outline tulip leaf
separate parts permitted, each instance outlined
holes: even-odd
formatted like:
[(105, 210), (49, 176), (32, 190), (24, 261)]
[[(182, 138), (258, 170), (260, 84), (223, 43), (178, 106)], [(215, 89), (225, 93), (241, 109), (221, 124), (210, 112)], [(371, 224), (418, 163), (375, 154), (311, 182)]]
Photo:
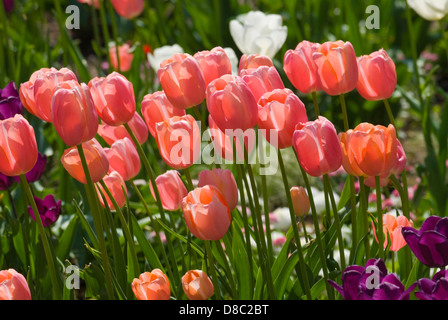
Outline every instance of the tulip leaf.
[(57, 247), (56, 252), (56, 256), (61, 260), (68, 258), (68, 255), (70, 251), (71, 246), (75, 237), (77, 230), (79, 218), (75, 215), (70, 221), (68, 225), (62, 234), (59, 238)]
[(351, 177), (347, 176), (342, 193), (341, 193), (339, 201), (337, 206), (337, 210), (340, 211), (346, 204), (349, 200), (351, 196), (351, 191), (350, 178)]
[(243, 300), (252, 299), (252, 286), (251, 282), (252, 276), (248, 276), (254, 273), (250, 268), (249, 257), (246, 251), (246, 248), (243, 241), (243, 237), (240, 229), (237, 228), (235, 224), (232, 224), (233, 228), (232, 236), (232, 244), (231, 248), (233, 259), (232, 263), (235, 268), (238, 286), (238, 298)]

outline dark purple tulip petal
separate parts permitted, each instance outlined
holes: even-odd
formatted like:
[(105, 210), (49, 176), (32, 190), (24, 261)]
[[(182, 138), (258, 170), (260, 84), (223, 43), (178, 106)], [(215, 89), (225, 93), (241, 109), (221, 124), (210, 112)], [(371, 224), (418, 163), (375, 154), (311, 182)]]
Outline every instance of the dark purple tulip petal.
[(4, 89), (0, 89), (0, 120), (2, 120), (13, 117), (17, 114), (23, 114), (23, 106), (21, 102), (19, 97), (19, 93), (16, 86), (14, 82), (10, 82)]
[(10, 188), (14, 183), (15, 181), (14, 177), (7, 176), (1, 173), (0, 174), (0, 190), (6, 190)]
[[(442, 267), (448, 264), (448, 239), (443, 235), (435, 231), (426, 231), (420, 236), (419, 245), (420, 249), (427, 258), (427, 262), (430, 258), (432, 261), (430, 266), (437, 267)], [(429, 258), (427, 255), (428, 251), (430, 256)]]
[(20, 96), (17, 87), (13, 81), (12, 81), (2, 89), (0, 89), (0, 98), (7, 98), (12, 97), (19, 98)]
[[(43, 199), (36, 197), (34, 197), (36, 204), (38, 210), (44, 227), (47, 227), (54, 223), (58, 218), (60, 214), (61, 210), (61, 200), (56, 201), (53, 195), (48, 195)], [(34, 212), (30, 205), (28, 208), (31, 217), (35, 220)]]
[(434, 275), (432, 280), (424, 278), (417, 281), (420, 291), (415, 292), (415, 296), (420, 300), (448, 300), (448, 270), (441, 270)]
[(437, 233), (438, 232), (443, 235), (447, 236), (448, 234), (448, 219), (440, 219), (438, 223), (436, 225), (434, 229)]
[(433, 294), (434, 298), (438, 300), (448, 300), (448, 278), (445, 278), (438, 280), (436, 283)]
[(5, 12), (11, 12), (14, 8), (14, 0), (3, 0), (4, 8)]
[(427, 231), (434, 230), (437, 224), (441, 219), (441, 217), (435, 216), (430, 216), (425, 220), (420, 229), (418, 232), (420, 234)]

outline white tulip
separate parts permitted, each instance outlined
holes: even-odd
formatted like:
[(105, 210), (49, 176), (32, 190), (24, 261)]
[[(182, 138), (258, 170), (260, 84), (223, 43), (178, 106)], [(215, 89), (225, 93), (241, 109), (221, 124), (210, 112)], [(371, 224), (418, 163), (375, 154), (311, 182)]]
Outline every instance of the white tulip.
[(232, 74), (237, 75), (238, 75), (238, 69), (239, 61), (234, 50), (230, 47), (225, 47), (227, 48), (223, 48), (230, 60), (232, 69)]
[(287, 34), (287, 27), (282, 25), (282, 17), (277, 14), (266, 14), (260, 11), (251, 11), (246, 14), (240, 15), (235, 19), (230, 21), (230, 33), (236, 44), (242, 53), (247, 55), (252, 54), (266, 55), (272, 59), (280, 49), (286, 40)]
[(153, 53), (148, 53), (147, 57), (152, 68), (157, 72), (160, 67), (160, 65), (162, 61), (171, 57), (175, 54), (180, 53), (184, 53), (184, 52), (183, 48), (179, 45), (177, 44), (173, 44), (175, 45), (168, 45), (155, 49)]
[(448, 0), (407, 0), (408, 5), (419, 15), (423, 18), (427, 20), (434, 21), (442, 19), (448, 12)]

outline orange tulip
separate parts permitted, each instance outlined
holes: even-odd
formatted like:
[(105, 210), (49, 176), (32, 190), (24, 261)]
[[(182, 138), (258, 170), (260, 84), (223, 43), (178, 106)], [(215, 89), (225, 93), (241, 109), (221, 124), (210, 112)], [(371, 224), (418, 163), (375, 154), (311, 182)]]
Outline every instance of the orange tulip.
[(359, 73), (357, 87), (356, 87), (359, 93), (364, 99), (373, 101), (378, 100), (383, 100), (391, 97), (395, 89), (397, 81), (397, 77), (394, 63), (385, 50), (381, 49), (378, 51), (374, 52), (369, 55), (365, 55), (358, 58), (358, 65)]
[(249, 69), (253, 68), (255, 69), (262, 66), (266, 66), (270, 67), (274, 66), (272, 61), (270, 57), (264, 55), (256, 54), (251, 54), (247, 55), (243, 54), (240, 59), (239, 63), (239, 67), (238, 73), (239, 77), (244, 69)]
[(283, 89), (285, 88), (281, 78), (276, 68), (274, 67), (261, 66), (257, 68), (245, 69), (241, 71), (240, 75), (244, 81), (245, 81), (252, 92), (256, 101), (258, 102), (261, 96), (266, 93), (270, 92), (276, 89)]
[(182, 109), (187, 109), (201, 103), (204, 99), (206, 86), (205, 79), (200, 66), (196, 59), (192, 55), (180, 53), (178, 54), (174, 54), (171, 58), (163, 60), (160, 65), (160, 67), (157, 71), (161, 86), (167, 97), (174, 107)]
[(214, 291), (214, 287), (212, 282), (205, 272), (201, 270), (189, 270), (182, 278), (182, 284), (183, 290), (187, 297), (191, 300), (207, 300), (213, 295)]
[(236, 208), (238, 201), (238, 190), (236, 182), (232, 172), (227, 169), (222, 169), (214, 168), (211, 170), (204, 170), (199, 172), (198, 179), (198, 187), (203, 187), (207, 185), (213, 185), (219, 189), (226, 200), (230, 211)]
[(127, 19), (132, 19), (138, 16), (143, 12), (144, 8), (144, 0), (111, 0), (111, 2), (114, 8), (119, 15)]
[(118, 47), (118, 60), (117, 58), (117, 49), (115, 45), (109, 47), (109, 55), (111, 63), (114, 69), (118, 71), (118, 61), (120, 62), (120, 71), (125, 72), (129, 71), (131, 68), (134, 55), (129, 44), (126, 43)]
[(357, 58), (353, 47), (350, 42), (344, 42), (340, 40), (335, 42), (325, 42), (313, 53), (312, 57), (316, 64), (318, 73), (323, 90), (330, 95), (340, 95), (352, 91), (356, 87), (358, 79), (358, 67)]
[[(406, 242), (401, 232), (402, 227), (413, 227), (413, 220), (408, 220), (405, 216), (401, 216), (395, 217), (390, 214), (383, 214), (383, 234), (389, 237), (385, 236), (384, 248), (386, 248), (390, 240), (390, 250), (396, 252), (406, 245)], [(376, 241), (378, 242), (376, 232), (375, 225), (372, 221), (372, 224)]]
[[(116, 171), (112, 171), (102, 179), (107, 187), (115, 200), (119, 208), (122, 208), (126, 203), (126, 196), (125, 192), (127, 192), (126, 184), (120, 174)], [(105, 207), (105, 204), (102, 195), (105, 197), (108, 206), (111, 210), (115, 209), (112, 201), (109, 197), (107, 193), (99, 183), (96, 187), (99, 199), (103, 207)]]
[(294, 50), (290, 49), (285, 54), (283, 63), (283, 67), (286, 74), (291, 83), (296, 89), (305, 94), (322, 90), (319, 78), (317, 66), (314, 61), (312, 56), (314, 52), (316, 52), (320, 45), (319, 43), (314, 43), (304, 40), (298, 44)]
[(309, 198), (306, 191), (303, 187), (299, 187), (295, 186), (290, 189), (291, 198), (292, 198), (294, 212), (296, 216), (301, 217), (305, 215), (309, 212), (310, 208), (310, 203)]
[[(180, 173), (175, 170), (169, 170), (164, 173), (158, 176), (155, 180), (161, 199), (162, 204), (164, 209), (170, 211), (175, 211), (181, 208), (183, 198), (187, 196), (188, 192), (185, 186), (180, 177)], [(156, 198), (155, 193), (151, 182), (149, 184), (152, 195), (155, 200)]]
[(74, 146), (90, 140), (95, 137), (98, 129), (98, 116), (88, 87), (85, 83), (79, 84), (74, 81), (67, 81), (60, 84), (55, 90), (52, 102), (51, 119), (56, 130), (63, 141), (69, 146)]
[(141, 167), (141, 162), (136, 148), (132, 141), (126, 137), (125, 138), (117, 140), (112, 144), (110, 148), (104, 148), (107, 158), (109, 162), (109, 172), (116, 171), (120, 174), (125, 181), (130, 180), (137, 176), (140, 171)]
[(18, 114), (12, 118), (8, 118), (4, 120), (0, 120), (0, 173), (1, 173), (7, 176), (16, 176), (27, 173), (33, 169), (38, 159), (38, 151), (34, 129), (22, 115)]
[[(369, 123), (361, 123), (352, 131), (348, 135), (346, 142), (348, 145), (347, 150), (349, 153), (347, 158), (352, 169), (357, 167), (366, 176), (381, 176), (389, 173), (396, 164), (397, 160), (397, 143), (396, 132), (394, 126), (390, 124), (387, 128), (380, 125), (375, 126)], [(359, 173), (358, 169), (355, 171)]]
[(189, 229), (195, 237), (204, 240), (219, 240), (226, 234), (231, 222), (231, 214), (225, 198), (219, 190), (219, 189), (212, 185), (207, 185), (203, 187), (199, 187), (188, 193), (188, 194), (183, 200), (182, 206), (184, 218)]
[(7, 270), (0, 270), (0, 300), (31, 300), (31, 295), (30, 290), (25, 277), (12, 268)]
[[(285, 88), (286, 89), (278, 89), (265, 93), (258, 101), (259, 110), (258, 115), (258, 125), (266, 139), (275, 147), (281, 149), (292, 146), (292, 138), (297, 124), (301, 122), (307, 122), (308, 120), (305, 107), (301, 100), (289, 89)], [(275, 139), (271, 139), (271, 134), (273, 131), (277, 137)]]
[(43, 68), (33, 73), (28, 81), (21, 84), (19, 89), (20, 99), (25, 107), (30, 113), (44, 121), (51, 122), (52, 102), (53, 95), (56, 88), (61, 82), (72, 80), (77, 82), (76, 75), (70, 70), (66, 68), (57, 69), (52, 67), (53, 68)]
[(95, 8), (98, 9), (100, 8), (100, 3), (98, 2), (102, 0), (76, 0), (80, 3), (85, 3), (89, 5), (94, 5)]
[[(98, 135), (109, 145), (111, 145), (117, 140), (125, 138), (125, 137), (131, 140), (131, 137), (127, 130), (123, 125), (117, 126), (113, 126), (103, 123), (98, 126)], [(142, 117), (136, 112), (133, 117), (128, 123), (130, 128), (136, 137), (137, 141), (142, 145), (147, 139), (149, 134), (148, 129)]]
[(174, 116), (185, 116), (186, 114), (185, 110), (174, 107), (168, 99), (163, 91), (157, 91), (153, 93), (145, 95), (142, 102), (141, 107), (141, 111), (144, 119), (151, 135), (155, 138), (155, 131), (156, 123), (166, 121), (170, 118)]
[[(96, 139), (92, 139), (82, 144), (82, 146), (91, 178), (93, 183), (99, 182), (107, 173), (109, 168), (109, 163), (105, 152)], [(70, 175), (78, 181), (84, 184), (87, 184), (87, 180), (83, 168), (77, 147), (72, 147), (65, 150), (61, 158), (61, 163)]]
[(159, 269), (155, 269), (150, 272), (145, 272), (140, 275), (139, 278), (135, 278), (132, 283), (132, 289), (135, 295), (138, 300), (170, 300), (170, 286), (169, 281), (165, 274)]
[(219, 47), (216, 47), (211, 50), (206, 50), (195, 53), (193, 57), (196, 59), (201, 69), (204, 76), (206, 87), (212, 81), (220, 77), (225, 74), (232, 74), (232, 66), (229, 58), (223, 48)]
[(298, 124), (293, 136), (293, 145), (296, 151), (299, 162), (305, 171), (310, 175), (316, 177), (336, 171), (342, 166), (342, 152), (334, 125), (325, 117), (319, 116), (317, 120)]
[(219, 129), (225, 133), (226, 130), (240, 130), (245, 131), (250, 128), (252, 128), (257, 124), (258, 116), (258, 107), (254, 95), (246, 83), (241, 77), (233, 75), (225, 75), (211, 82), (207, 88), (206, 96), (207, 106), (209, 113), (215, 122)]
[(176, 116), (164, 121), (156, 123), (156, 141), (162, 158), (172, 169), (184, 169), (194, 164), (200, 158), (201, 138), (200, 129), (194, 118), (190, 115), (180, 117)]
[(116, 72), (113, 72), (106, 77), (96, 77), (89, 81), (89, 86), (98, 114), (102, 121), (110, 125), (115, 126), (121, 125), (129, 122), (133, 117), (136, 111), (136, 105), (133, 86), (131, 82), (122, 75)]

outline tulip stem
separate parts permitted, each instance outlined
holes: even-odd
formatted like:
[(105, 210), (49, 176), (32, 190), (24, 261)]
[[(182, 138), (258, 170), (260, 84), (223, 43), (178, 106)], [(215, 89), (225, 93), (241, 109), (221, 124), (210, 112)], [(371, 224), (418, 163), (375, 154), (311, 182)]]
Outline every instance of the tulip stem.
[(210, 242), (209, 240), (205, 240), (204, 242), (209, 263), (209, 272), (212, 278), (214, 285), (215, 291), (214, 289), (216, 299), (221, 301), (221, 297), (219, 285), (215, 270), (214, 261), (211, 248)]
[(378, 239), (378, 243), (379, 257), (384, 260), (384, 240), (383, 225), (383, 221), (382, 202), (381, 195), (380, 176), (375, 176), (376, 197), (377, 207), (377, 225), (376, 230)]
[(24, 191), (32, 208), (42, 242), (50, 274), (51, 279), (53, 286), (53, 292), (55, 300), (59, 300), (62, 298), (61, 293), (61, 280), (57, 273), (56, 265), (54, 260), (55, 256), (48, 238), (46, 234), (37, 206), (32, 193), (31, 188), (24, 174), (19, 176)]
[[(364, 221), (364, 231), (366, 234), (369, 230), (368, 216), (367, 212), (368, 200), (368, 192), (366, 192), (366, 187), (364, 183), (364, 177), (360, 176), (362, 177), (359, 177), (360, 189), (360, 214), (362, 217)], [(365, 237), (364, 244), (365, 244), (366, 258), (366, 262), (370, 257), (370, 243), (368, 237)], [(360, 237), (364, 236), (361, 234), (359, 234)]]
[(344, 126), (344, 131), (350, 130), (349, 129), (349, 125), (347, 113), (345, 98), (344, 94), (340, 94), (339, 96), (342, 110)]
[(316, 119), (320, 116), (319, 105), (318, 106), (317, 96), (316, 92), (312, 92), (312, 96), (314, 108), (315, 114)]
[(392, 112), (391, 109), (388, 99), (384, 99), (383, 101), (386, 108), (387, 113), (389, 118), (390, 123), (395, 127), (396, 126), (395, 124), (395, 120)]
[(284, 185), (285, 192), (287, 200), (290, 213), (291, 223), (297, 250), (299, 257), (299, 265), (302, 281), (302, 286), (307, 297), (307, 299), (312, 300), (309, 281), (306, 273), (305, 262), (303, 251), (300, 239), (295, 215), (293, 205), (291, 194), (283, 159), (280, 148), (278, 151), (278, 159)]
[(106, 284), (106, 288), (109, 299), (114, 299), (114, 294), (112, 282), (112, 278), (109, 259), (103, 229), (101, 218), (101, 214), (98, 200), (97, 195), (89, 170), (82, 145), (83, 144), (78, 144), (77, 148), (85, 175), (87, 184), (85, 184), (86, 191), (92, 214), (92, 216), (96, 231), (97, 231), (101, 254), (103, 262)]

